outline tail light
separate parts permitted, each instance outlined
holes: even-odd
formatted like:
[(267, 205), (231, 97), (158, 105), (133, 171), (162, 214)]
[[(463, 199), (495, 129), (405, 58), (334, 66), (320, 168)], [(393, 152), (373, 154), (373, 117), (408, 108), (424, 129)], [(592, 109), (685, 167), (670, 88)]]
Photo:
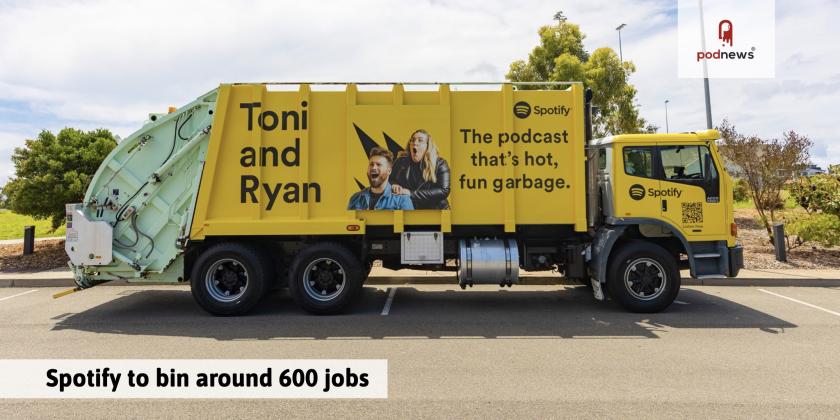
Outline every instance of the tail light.
[(737, 237), (737, 224), (733, 222), (730, 226), (730, 232), (731, 236), (736, 237)]

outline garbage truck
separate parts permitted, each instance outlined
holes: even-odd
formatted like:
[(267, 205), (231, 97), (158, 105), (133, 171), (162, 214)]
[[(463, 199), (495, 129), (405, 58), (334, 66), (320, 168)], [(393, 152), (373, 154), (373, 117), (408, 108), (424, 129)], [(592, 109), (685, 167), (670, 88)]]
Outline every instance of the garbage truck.
[(88, 187), (83, 202), (66, 205), (66, 249), (78, 291), (112, 280), (161, 283), (189, 283), (195, 302), (212, 315), (247, 314), (272, 288), (287, 287), (298, 306), (314, 314), (340, 313), (357, 297), (376, 260), (389, 269), (447, 270), (461, 287), (517, 284), (522, 271), (554, 270), (591, 288), (595, 300), (613, 299), (632, 312), (657, 312), (669, 307), (680, 290), (680, 269), (688, 269), (692, 278), (736, 276), (743, 263), (742, 249), (736, 242), (731, 182), (715, 143), (720, 133), (708, 130), (676, 134), (624, 134), (592, 139), (591, 99), (596, 94), (575, 82), (555, 84), (481, 83), (225, 83), (182, 107), (151, 114), (140, 129), (121, 141), (102, 163)]

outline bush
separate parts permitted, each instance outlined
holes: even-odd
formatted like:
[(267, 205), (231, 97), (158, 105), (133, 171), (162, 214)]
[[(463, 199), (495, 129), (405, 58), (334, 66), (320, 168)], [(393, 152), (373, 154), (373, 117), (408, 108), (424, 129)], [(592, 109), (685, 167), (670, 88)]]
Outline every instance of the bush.
[(840, 219), (837, 215), (822, 213), (817, 213), (788, 220), (785, 227), (790, 249), (791, 239), (797, 245), (807, 242), (815, 242), (825, 247), (831, 247), (840, 245)]
[(810, 177), (804, 177), (800, 178), (791, 184), (789, 188), (791, 197), (801, 206), (810, 213), (822, 212), (840, 217), (840, 176), (829, 174), (821, 174)]
[[(751, 199), (748, 182), (744, 179), (738, 179), (733, 185), (733, 196), (734, 202), (751, 202)], [(763, 205), (759, 207), (753, 203), (750, 204), (761, 210), (781, 210), (787, 207), (780, 190), (780, 193), (775, 198), (769, 197), (764, 199)], [(794, 204), (791, 208), (795, 207), (795, 203), (791, 203)], [(758, 223), (763, 225), (763, 222)]]
[(768, 210), (781, 210), (785, 208), (785, 202), (780, 193), (774, 197), (766, 197), (763, 201), (763, 206), (754, 205), (757, 209), (770, 211)]
[(735, 202), (741, 202), (748, 201), (749, 199), (748, 185), (746, 179), (737, 179), (733, 186), (733, 197)]

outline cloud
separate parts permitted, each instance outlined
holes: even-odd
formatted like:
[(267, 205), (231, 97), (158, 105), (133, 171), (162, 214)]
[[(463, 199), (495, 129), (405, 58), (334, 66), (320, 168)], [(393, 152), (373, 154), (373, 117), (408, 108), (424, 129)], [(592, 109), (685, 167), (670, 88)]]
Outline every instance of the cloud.
[(4, 159), (0, 159), (0, 188), (5, 183), (7, 179), (14, 176), (14, 165), (10, 159), (16, 147), (24, 146), (26, 137), (24, 134), (14, 132), (0, 131), (0, 156), (6, 157)]
[(466, 75), (483, 75), (491, 77), (497, 77), (500, 71), (497, 66), (487, 62), (482, 62), (471, 68), (467, 70)]
[[(107, 127), (124, 137), (141, 126), (149, 112), (163, 112), (168, 105), (182, 105), (223, 82), (244, 81), (501, 81), (511, 61), (525, 58), (538, 41), (538, 27), (550, 23), (558, 7), (588, 35), (584, 43), (590, 51), (606, 45), (618, 50), (617, 25), (627, 23), (621, 34), (624, 58), (635, 62), (639, 71), (631, 78), (638, 90), (642, 116), (664, 128), (664, 100), (669, 98), (669, 124), (672, 132), (705, 128), (702, 80), (676, 78), (676, 2), (669, 0), (598, 0), (558, 3), (544, 0), (530, 0), (513, 3), (499, 0), (442, 0), (398, 3), (382, 0), (307, 2), (248, 1), (238, 2), (78, 0), (0, 3), (0, 132), (12, 133), (0, 141), (0, 185), (5, 181), (11, 147), (43, 129)], [(813, 153), (818, 164), (840, 161), (840, 151), (834, 144), (833, 118), (840, 60), (840, 28), (825, 17), (840, 15), (837, 1), (816, 0), (814, 5), (803, 7), (777, 2), (777, 78), (773, 80), (713, 80), (711, 84), (713, 115), (716, 123), (726, 116), (745, 132), (779, 137), (784, 129), (794, 129), (813, 138), (821, 146)]]

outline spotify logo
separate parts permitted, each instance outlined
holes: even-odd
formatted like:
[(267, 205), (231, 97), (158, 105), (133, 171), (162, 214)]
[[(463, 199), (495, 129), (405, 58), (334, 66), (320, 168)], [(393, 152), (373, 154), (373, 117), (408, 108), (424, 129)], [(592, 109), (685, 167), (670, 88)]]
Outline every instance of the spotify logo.
[(513, 111), (515, 116), (521, 119), (527, 118), (531, 113), (531, 105), (524, 101), (518, 101), (514, 106)]
[(645, 194), (645, 189), (642, 185), (638, 184), (635, 184), (630, 187), (629, 192), (630, 197), (635, 200), (640, 200), (644, 198)]

